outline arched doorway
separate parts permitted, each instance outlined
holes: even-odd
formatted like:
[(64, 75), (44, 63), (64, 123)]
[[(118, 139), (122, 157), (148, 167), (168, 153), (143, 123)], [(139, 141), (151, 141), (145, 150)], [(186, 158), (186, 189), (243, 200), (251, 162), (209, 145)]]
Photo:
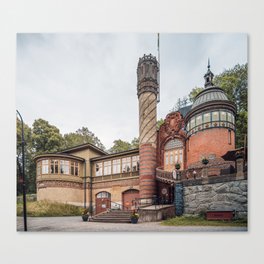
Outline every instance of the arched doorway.
[(126, 209), (130, 210), (133, 209), (132, 206), (132, 201), (136, 199), (137, 198), (139, 198), (139, 190), (134, 189), (130, 189), (128, 190), (123, 192), (122, 195), (122, 203), (125, 208)]
[(102, 213), (102, 212), (106, 211), (111, 208), (111, 194), (108, 192), (102, 191), (104, 192), (98, 192), (100, 193), (96, 194), (96, 214)]

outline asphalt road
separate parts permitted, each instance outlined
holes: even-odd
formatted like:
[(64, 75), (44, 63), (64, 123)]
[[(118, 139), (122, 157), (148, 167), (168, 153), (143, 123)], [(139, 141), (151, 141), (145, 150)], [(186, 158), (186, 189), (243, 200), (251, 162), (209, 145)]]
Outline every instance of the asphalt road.
[[(39, 232), (105, 232), (236, 232), (247, 231), (247, 227), (227, 227), (195, 226), (162, 226), (159, 222), (155, 222), (132, 224), (103, 223), (91, 222), (83, 222), (81, 216), (75, 216), (73, 217), (28, 217), (27, 220), (28, 231)], [(23, 217), (17, 217), (17, 231), (24, 231), (23, 221)]]

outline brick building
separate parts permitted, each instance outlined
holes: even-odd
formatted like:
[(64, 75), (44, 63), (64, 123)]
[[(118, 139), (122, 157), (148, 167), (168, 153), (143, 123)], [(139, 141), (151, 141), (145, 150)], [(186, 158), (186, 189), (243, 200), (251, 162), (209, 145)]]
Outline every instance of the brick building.
[(166, 203), (172, 203), (174, 199), (174, 186), (171, 182), (183, 179), (217, 176), (224, 174), (232, 173), (235, 169), (234, 159), (227, 159), (235, 149), (235, 121), (236, 109), (234, 104), (229, 101), (225, 93), (220, 87), (216, 87), (213, 82), (213, 74), (208, 63), (208, 70), (204, 76), (205, 80), (205, 88), (197, 95), (193, 104), (180, 109), (167, 115), (163, 124), (157, 130), (157, 104), (159, 100), (159, 64), (155, 57), (150, 54), (139, 59), (137, 71), (137, 92), (139, 104), (139, 149), (131, 150), (113, 154), (109, 154), (93, 145), (85, 144), (67, 149), (59, 153), (45, 154), (36, 157), (37, 177), (37, 194), (38, 200), (49, 200), (88, 206), (97, 214), (112, 208), (127, 208), (132, 209), (137, 201), (150, 202), (153, 198)]

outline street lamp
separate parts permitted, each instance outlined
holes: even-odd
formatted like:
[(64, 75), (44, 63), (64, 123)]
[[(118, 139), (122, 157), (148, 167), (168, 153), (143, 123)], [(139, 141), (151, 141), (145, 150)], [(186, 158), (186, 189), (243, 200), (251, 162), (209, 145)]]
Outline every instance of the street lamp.
[(24, 147), (25, 143), (24, 138), (24, 123), (21, 115), (17, 109), (16, 111), (20, 118), (22, 126), (22, 180), (23, 198), (23, 208), (24, 226), (24, 231), (27, 231), (27, 219), (26, 202), (26, 191), (25, 174), (25, 158)]

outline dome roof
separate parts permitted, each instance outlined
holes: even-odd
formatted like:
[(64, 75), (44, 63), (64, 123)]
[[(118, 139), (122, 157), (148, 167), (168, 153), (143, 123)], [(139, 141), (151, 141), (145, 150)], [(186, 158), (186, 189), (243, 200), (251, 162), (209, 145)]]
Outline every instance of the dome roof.
[(205, 89), (197, 95), (194, 102), (192, 106), (192, 109), (204, 103), (210, 102), (213, 101), (229, 101), (225, 93), (221, 88), (214, 86), (213, 87), (207, 88)]

